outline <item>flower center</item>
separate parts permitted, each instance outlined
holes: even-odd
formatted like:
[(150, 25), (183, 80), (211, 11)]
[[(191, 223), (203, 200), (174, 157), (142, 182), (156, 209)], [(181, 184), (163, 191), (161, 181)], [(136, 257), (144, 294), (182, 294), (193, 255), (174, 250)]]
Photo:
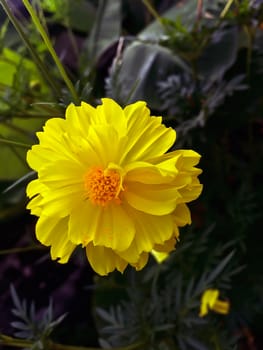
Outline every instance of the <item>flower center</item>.
[(86, 174), (84, 178), (84, 183), (85, 189), (89, 198), (93, 204), (97, 204), (98, 205), (103, 206), (107, 205), (110, 201), (115, 200), (117, 204), (120, 204), (119, 194), (122, 189), (122, 180), (121, 176), (118, 171), (112, 169), (108, 169), (104, 170), (99, 167), (94, 167), (89, 170)]

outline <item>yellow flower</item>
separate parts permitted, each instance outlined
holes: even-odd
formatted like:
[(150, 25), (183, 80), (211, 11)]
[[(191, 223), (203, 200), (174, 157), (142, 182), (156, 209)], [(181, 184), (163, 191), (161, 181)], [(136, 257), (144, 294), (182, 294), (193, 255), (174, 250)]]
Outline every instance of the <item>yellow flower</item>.
[(154, 250), (168, 254), (174, 248), (178, 234), (178, 227), (191, 223), (190, 213), (186, 204), (199, 196), (202, 188), (197, 177), (202, 171), (195, 167), (201, 156), (192, 150), (177, 150), (165, 154), (175, 142), (176, 132), (171, 128), (165, 127), (162, 123), (162, 118), (150, 116), (150, 112), (145, 103), (140, 101), (129, 105), (123, 109), (111, 99), (103, 98), (102, 104), (95, 108), (83, 101), (79, 107), (72, 104), (67, 107), (65, 119), (55, 118), (48, 120), (42, 132), (37, 133), (39, 144), (35, 145), (28, 151), (27, 160), (31, 168), (38, 172), (38, 178), (30, 183), (27, 188), (27, 194), (31, 199), (28, 206), (32, 214), (39, 217), (36, 227), (36, 236), (43, 245), (51, 246), (51, 259), (58, 259), (60, 263), (66, 263), (76, 246), (80, 245), (85, 248), (87, 257), (94, 270), (102, 276), (116, 269), (123, 272), (128, 263), (139, 270), (145, 266), (150, 252)]
[(218, 299), (219, 295), (219, 290), (215, 289), (207, 289), (203, 294), (201, 300), (201, 304), (199, 316), (202, 317), (208, 314), (209, 310), (212, 310), (217, 313), (223, 314), (227, 314), (229, 313), (230, 305), (228, 301), (223, 301)]

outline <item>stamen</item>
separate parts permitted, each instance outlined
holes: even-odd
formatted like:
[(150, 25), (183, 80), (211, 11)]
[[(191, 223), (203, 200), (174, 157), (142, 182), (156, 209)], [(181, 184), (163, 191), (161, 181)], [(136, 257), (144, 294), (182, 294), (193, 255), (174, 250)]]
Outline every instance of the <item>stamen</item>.
[(120, 174), (117, 170), (111, 169), (107, 169), (103, 170), (102, 168), (98, 167), (94, 167), (89, 170), (86, 174), (84, 178), (84, 184), (87, 195), (93, 204), (96, 204), (102, 206), (106, 206), (110, 201), (114, 200), (119, 205), (121, 201), (119, 197), (120, 192), (122, 189), (122, 179)]

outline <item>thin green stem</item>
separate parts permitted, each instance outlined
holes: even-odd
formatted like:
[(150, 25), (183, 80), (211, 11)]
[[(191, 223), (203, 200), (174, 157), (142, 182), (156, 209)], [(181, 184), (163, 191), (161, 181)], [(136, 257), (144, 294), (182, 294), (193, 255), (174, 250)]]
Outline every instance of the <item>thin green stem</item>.
[[(0, 333), (0, 345), (10, 346), (24, 348), (31, 348), (34, 343), (33, 341), (30, 341), (16, 338), (8, 336), (5, 335)], [(87, 347), (66, 345), (52, 342), (53, 341), (48, 340), (45, 344), (45, 349), (50, 350), (102, 350), (101, 348), (95, 347)], [(141, 348), (142, 346), (146, 344), (140, 343), (135, 343), (130, 345), (121, 347), (112, 348), (112, 350), (132, 350)]]
[(150, 2), (149, 0), (142, 0), (143, 3), (146, 7), (151, 15), (163, 26), (162, 18), (161, 17), (158, 13), (154, 8)]
[(33, 22), (41, 36), (46, 45), (46, 46), (52, 57), (64, 81), (68, 88), (71, 93), (73, 99), (76, 104), (80, 104), (80, 101), (76, 91), (63, 66), (58, 56), (57, 55), (55, 50), (47, 33), (41, 23), (34, 9), (28, 0), (23, 0), (23, 3), (30, 15)]
[(34, 61), (37, 66), (43, 77), (48, 83), (57, 97), (60, 97), (61, 94), (57, 84), (51, 76), (48, 70), (39, 57), (38, 54), (33, 47), (30, 42), (26, 34), (17, 20), (13, 14), (5, 0), (0, 0), (0, 4), (1, 4), (9, 19), (13, 25), (25, 45), (29, 51)]
[(225, 17), (225, 16), (229, 10), (231, 6), (234, 2), (236, 0), (228, 0), (223, 10), (220, 15), (220, 17), (221, 19)]
[[(60, 344), (58, 343), (48, 342), (48, 348), (51, 350), (102, 350), (101, 348), (95, 347), (87, 347), (75, 346)], [(138, 349), (144, 345), (141, 343), (135, 343), (128, 346), (119, 347), (113, 348), (110, 349), (114, 350), (131, 350)]]
[(14, 254), (18, 253), (22, 253), (34, 250), (40, 250), (45, 248), (44, 246), (40, 245), (32, 245), (34, 246), (22, 247), (18, 248), (14, 248), (2, 250), (0, 250), (0, 255)]
[[(34, 113), (24, 113), (14, 112), (16, 113), (12, 113), (12, 118), (29, 119), (47, 119), (51, 117), (51, 115), (46, 113), (41, 113), (37, 114), (36, 112)], [(61, 114), (52, 115), (52, 117), (59, 116), (57, 117), (62, 117), (64, 116), (60, 113)], [(11, 116), (7, 113), (6, 113), (2, 115), (7, 117)], [(0, 120), (0, 124), (2, 124), (1, 122)]]
[[(23, 136), (28, 138), (32, 138), (33, 140), (33, 134), (29, 131), (15, 125), (11, 123), (5, 122), (2, 123), (0, 120), (0, 126), (2, 125), (6, 128), (16, 132), (17, 133), (18, 133)], [(13, 118), (16, 115), (12, 115)]]
[(8, 346), (24, 348), (29, 348), (32, 346), (32, 342), (27, 340), (19, 339), (8, 336), (5, 335), (0, 333), (0, 345), (4, 345)]
[(10, 140), (0, 137), (0, 144), (4, 144), (5, 145), (17, 147), (29, 149), (32, 146), (24, 143), (23, 143)]

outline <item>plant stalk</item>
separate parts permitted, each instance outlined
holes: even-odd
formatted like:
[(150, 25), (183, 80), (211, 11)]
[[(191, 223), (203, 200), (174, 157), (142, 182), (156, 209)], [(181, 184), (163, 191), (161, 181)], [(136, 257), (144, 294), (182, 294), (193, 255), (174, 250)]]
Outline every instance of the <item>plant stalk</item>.
[(24, 143), (23, 143), (10, 140), (0, 137), (0, 144), (4, 144), (5, 145), (17, 147), (29, 149), (32, 146)]
[[(34, 250), (38, 250), (45, 249), (45, 247), (41, 245), (36, 245), (32, 246), (16, 248), (1, 250), (0, 251), (0, 255), (14, 254), (18, 253), (22, 253)], [(1, 337), (0, 339), (0, 344), (1, 342)]]
[(149, 0), (142, 0), (143, 4), (145, 5), (149, 12), (161, 25), (162, 27), (163, 25), (162, 19), (161, 17), (158, 13), (154, 8), (150, 2)]
[[(14, 347), (25, 348), (30, 348), (34, 345), (33, 341), (16, 338), (8, 336), (5, 335), (0, 333), (0, 345), (10, 346)], [(95, 347), (86, 347), (70, 345), (67, 345), (56, 343), (48, 339), (45, 343), (45, 349), (48, 350), (102, 350), (101, 348)], [(144, 346), (146, 344), (140, 343), (135, 343), (130, 345), (121, 347), (112, 348), (112, 350), (131, 350), (138, 349)]]
[(0, 2), (10, 21), (13, 25), (25, 45), (29, 51), (34, 61), (41, 73), (43, 77), (48, 83), (57, 97), (59, 98), (61, 94), (56, 82), (54, 80), (51, 76), (48, 70), (40, 59), (37, 53), (31, 44), (26, 34), (22, 28), (22, 27), (13, 14), (8, 5), (6, 1), (7, 0), (0, 0)]
[(75, 103), (78, 105), (80, 104), (80, 101), (76, 91), (63, 66), (55, 50), (47, 33), (41, 23), (34, 9), (28, 0), (23, 0), (23, 3), (30, 15), (33, 22), (41, 36), (46, 45), (46, 46), (52, 57), (62, 77), (70, 92)]
[(223, 10), (220, 15), (220, 17), (221, 19), (225, 17), (225, 16), (229, 10), (231, 6), (234, 2), (236, 0), (228, 0)]

